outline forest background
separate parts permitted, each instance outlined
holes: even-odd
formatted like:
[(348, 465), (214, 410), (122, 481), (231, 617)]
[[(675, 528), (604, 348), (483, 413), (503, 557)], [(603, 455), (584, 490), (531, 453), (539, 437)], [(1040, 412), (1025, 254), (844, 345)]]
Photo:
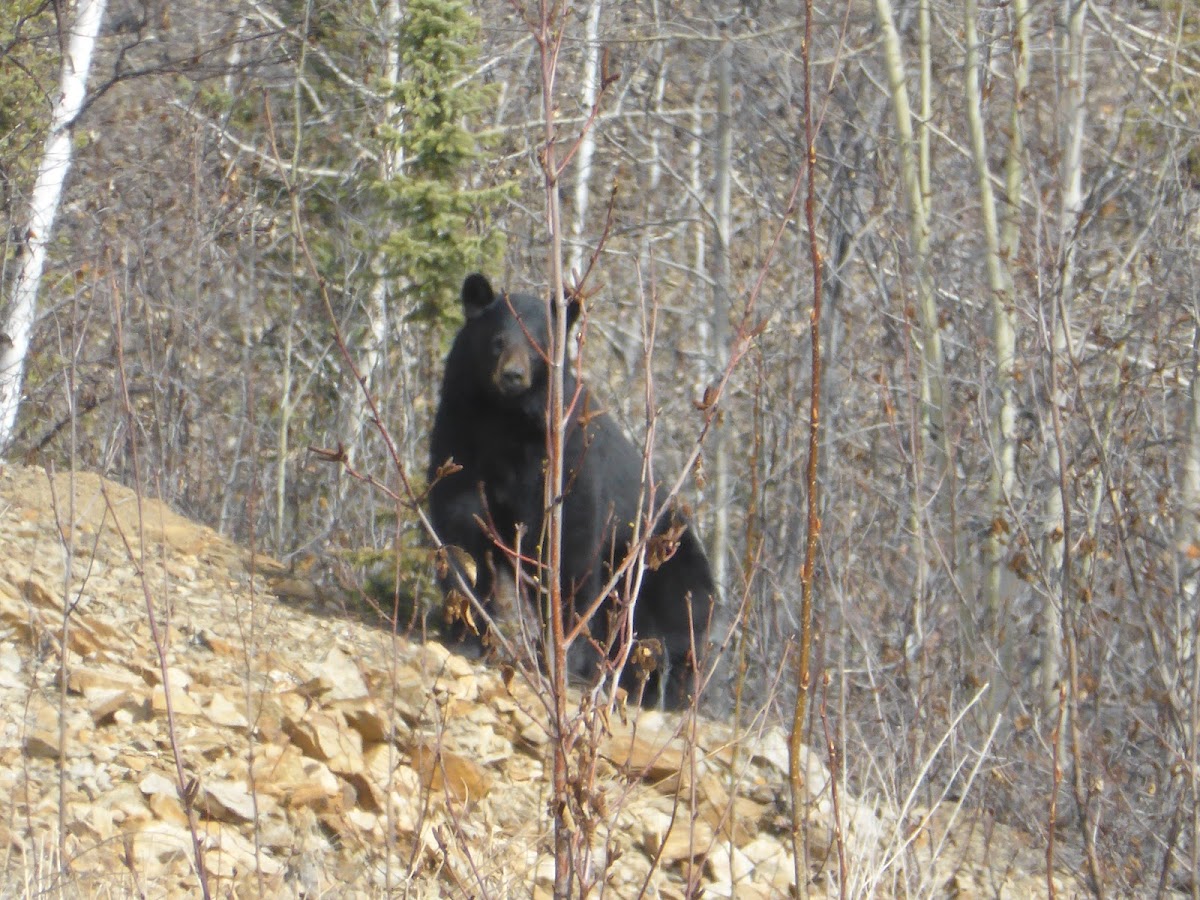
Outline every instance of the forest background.
[[(815, 9), (807, 46), (804, 9), (792, 4), (594, 0), (569, 6), (551, 90), (560, 145), (563, 264), (589, 297), (582, 367), (613, 415), (674, 474), (699, 452), (684, 491), (724, 589), (718, 634), (735, 624), (713, 694), (740, 717), (790, 718), (810, 496), (819, 512), (813, 587), (815, 718), (856, 787), (889, 795), (958, 793), (1001, 818), (1077, 845), (1098, 894), (1200, 889), (1200, 399), (1194, 388), (1200, 369), (1200, 13), (1187, 1), (849, 0)], [(63, 65), (79, 4), (19, 0), (0, 9), (0, 210), (4, 226), (0, 359), (10, 359), (26, 261), (38, 239), (49, 241), (19, 396), (19, 417), (0, 441), (11, 458), (98, 471), (157, 493), (182, 512), (298, 566), (322, 565), (353, 581), (373, 551), (422, 546), (419, 521), (384, 490), (425, 471), (429, 425), (463, 274), (481, 268), (499, 285), (544, 292), (553, 280), (545, 206), (545, 75), (530, 13), (520, 4), (318, 0), (112, 1), (104, 11), (79, 114), (55, 124)], [(73, 157), (52, 232), (30, 225), (40, 165), (55, 130), (69, 135)], [(819, 283), (823, 369), (817, 479), (807, 478), (814, 290)], [(803, 215), (808, 95), (814, 129), (812, 223)]]

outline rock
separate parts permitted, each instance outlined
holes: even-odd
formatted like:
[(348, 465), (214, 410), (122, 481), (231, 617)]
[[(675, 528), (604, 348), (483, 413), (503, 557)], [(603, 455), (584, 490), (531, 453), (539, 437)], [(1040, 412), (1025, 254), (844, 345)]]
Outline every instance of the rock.
[(100, 668), (82, 667), (73, 667), (68, 674), (68, 690), (77, 694), (82, 694), (86, 699), (98, 692), (110, 693), (115, 690), (133, 691), (144, 690), (146, 685), (143, 679), (123, 668), (109, 667)]
[(183, 827), (188, 827), (189, 821), (187, 814), (180, 800), (174, 794), (154, 793), (148, 797), (148, 806), (157, 819)]
[(150, 704), (147, 697), (142, 692), (123, 689), (95, 689), (88, 694), (88, 710), (96, 726), (102, 726), (116, 722), (120, 713), (127, 714), (120, 717), (123, 724), (128, 724), (137, 721), (145, 721), (150, 715)]
[(374, 700), (367, 698), (333, 703), (333, 708), (341, 713), (347, 724), (357, 732), (364, 743), (382, 743), (391, 739), (392, 727), (379, 710)]
[(174, 797), (178, 796), (178, 789), (175, 781), (161, 773), (151, 770), (144, 775), (138, 783), (139, 790), (145, 795), (164, 794)]
[(419, 744), (410, 749), (414, 767), (420, 777), (422, 786), (436, 794), (447, 793), (457, 801), (478, 800), (487, 795), (491, 788), (491, 777), (472, 761), (440, 748)]
[(24, 751), (29, 757), (47, 759), (58, 759), (60, 755), (60, 726), (58, 710), (47, 701), (36, 696), (30, 700), (25, 720)]
[(642, 816), (642, 844), (647, 854), (652, 858), (660, 855), (662, 862), (669, 865), (687, 859), (706, 856), (711, 849), (714, 837), (713, 829), (701, 821), (689, 823), (686, 809), (681, 807), (675, 815), (656, 809), (646, 809)]
[(49, 589), (37, 578), (22, 580), (19, 584), (23, 598), (33, 606), (60, 616), (63, 608), (61, 600), (57, 594)]
[[(443, 896), (484, 889), (496, 894), (549, 896), (554, 885), (549, 791), (553, 762), (545, 707), (536, 687), (509, 670), (466, 659), (439, 644), (386, 635), (370, 622), (281, 604), (267, 592), (262, 576), (287, 570), (263, 556), (247, 567), (245, 551), (146, 498), (146, 576), (173, 612), (162, 624), (175, 719), (169, 733), (158, 656), (147, 625), (141, 576), (113, 522), (137, 536), (137, 495), (90, 473), (75, 473), (76, 522), (63, 520), (70, 479), (55, 475), (56, 508), (44, 470), (0, 465), (0, 795), (11, 800), (11, 814), (0, 818), (0, 849), (20, 873), (58, 842), (60, 783), (72, 892), (82, 896), (196, 896), (199, 892), (189, 819), (176, 777), (171, 737), (179, 752), (213, 894), (223, 896)], [(594, 782), (572, 782), (573, 806), (606, 896), (778, 898), (794, 890), (791, 848), (775, 829), (786, 826), (787, 735), (780, 729), (738, 735), (727, 725), (652, 711), (626, 710), (595, 750), (579, 742), (571, 765), (594, 763)], [(923, 884), (968, 893), (987, 883), (1003, 897), (1032, 895), (1044, 888), (1044, 854), (1024, 850), (1014, 829), (944, 803), (928, 812), (924, 835), (943, 835), (952, 851), (922, 863)], [(871, 802), (844, 791), (839, 809), (850, 855), (875, 860), (901, 830)], [(804, 750), (804, 778), (813, 799), (809, 829), (813, 865), (831, 866), (829, 775), (820, 754)], [(58, 519), (79, 541), (70, 579), (81, 600), (71, 618), (66, 696), (58, 683), (64, 565)], [(1072, 872), (1053, 873), (1060, 896), (1087, 893)], [(59, 753), (60, 720), (66, 733), (65, 756)]]
[(753, 862), (740, 850), (735, 847), (731, 849), (727, 843), (718, 842), (706, 856), (705, 864), (711, 878), (718, 883), (734, 885), (750, 878), (755, 868)]
[(24, 753), (31, 758), (58, 759), (60, 754), (59, 737), (56, 733), (38, 730), (27, 733), (24, 744)]
[[(788, 739), (786, 733), (780, 727), (773, 727), (765, 732), (760, 740), (752, 745), (753, 760), (768, 763), (774, 770), (776, 774), (785, 778), (789, 775), (789, 758)], [(829, 770), (818, 754), (805, 745), (800, 748), (801, 754), (801, 773), (810, 796), (815, 796), (825, 791), (829, 784), (830, 776)]]
[(359, 805), (364, 809), (374, 812), (384, 811), (386, 800), (386, 792), (394, 786), (394, 774), (399, 764), (400, 756), (396, 749), (388, 744), (374, 744), (364, 752), (364, 771), (359, 775), (347, 776), (347, 780), (356, 790)]
[[(169, 666), (166, 671), (166, 677), (171, 686), (172, 690), (180, 689), (185, 691), (190, 688), (193, 682), (193, 678), (188, 671), (177, 666)], [(149, 670), (153, 678), (153, 683), (161, 683), (162, 677), (161, 670), (157, 668), (153, 668)]]
[(311, 708), (300, 717), (289, 715), (283, 719), (284, 730), (305, 755), (324, 762), (335, 772), (357, 774), (363, 770), (361, 735), (347, 724), (338, 712), (325, 713)]
[(685, 758), (681, 740), (672, 733), (650, 729), (634, 729), (627, 726), (613, 728), (613, 734), (602, 743), (601, 756), (610, 761), (627, 776), (645, 781), (654, 786), (664, 794), (674, 794), (689, 782), (692, 773), (685, 768)]
[(715, 772), (708, 772), (700, 778), (698, 786), (699, 812), (701, 818), (720, 833), (723, 840), (733, 839), (738, 846), (747, 842), (758, 832), (760, 819), (768, 812), (768, 807), (740, 794), (732, 799), (721, 778)]
[(324, 764), (311, 760), (305, 760), (303, 767), (305, 775), (303, 780), (289, 784), (285, 792), (285, 801), (288, 807), (308, 807), (321, 811), (329, 809), (343, 809), (353, 804), (355, 798), (348, 795), (354, 791), (350, 786), (341, 781)]
[(255, 801), (243, 783), (229, 781), (205, 780), (195, 807), (207, 818), (229, 823), (252, 822), (256, 819)]
[(242, 648), (206, 629), (203, 629), (197, 633), (197, 640), (200, 645), (214, 654), (226, 658), (235, 659), (244, 655)]
[(788, 893), (795, 884), (795, 875), (791, 852), (779, 840), (766, 836), (759, 836), (740, 848), (743, 855), (750, 861), (754, 868), (754, 880), (758, 883), (768, 885), (780, 893)]
[(160, 821), (152, 821), (143, 824), (134, 830), (130, 836), (129, 844), (134, 860), (141, 865), (149, 867), (156, 863), (161, 864), (177, 859), (186, 859), (194, 853), (194, 846), (191, 834), (188, 830), (180, 826)]
[(322, 659), (308, 668), (310, 683), (319, 688), (326, 701), (354, 700), (366, 697), (368, 693), (367, 685), (357, 665), (346, 654), (334, 645)]
[(214, 693), (209, 703), (203, 710), (207, 718), (215, 725), (238, 729), (247, 729), (249, 724), (243, 711), (223, 694), (219, 693)]
[[(170, 687), (170, 707), (172, 715), (183, 716), (199, 716), (203, 714), (202, 709), (190, 695), (182, 688), (172, 683)], [(151, 692), (150, 702), (152, 711), (157, 715), (166, 717), (168, 708), (167, 693), (161, 685), (155, 685)]]

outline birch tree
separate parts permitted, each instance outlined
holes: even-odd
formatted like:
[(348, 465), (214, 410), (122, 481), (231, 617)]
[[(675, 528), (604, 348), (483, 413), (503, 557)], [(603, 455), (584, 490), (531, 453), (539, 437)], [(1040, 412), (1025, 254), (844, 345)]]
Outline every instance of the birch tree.
[[(388, 339), (390, 314), (390, 280), (384, 276), (386, 261), (383, 252), (377, 252), (373, 264), (374, 282), (370, 290), (367, 314), (367, 339), (359, 365), (364, 382), (351, 401), (350, 423), (354, 437), (347, 446), (347, 464), (353, 468), (357, 462), (357, 452), (368, 424), (369, 405), (366, 398), (375, 390), (375, 376)], [(380, 8), (384, 47), (384, 77), (387, 85), (395, 85), (400, 79), (400, 48), (397, 36), (401, 21), (400, 0), (386, 0)], [(381, 183), (389, 183), (402, 170), (403, 152), (399, 145), (383, 148), (378, 161), (378, 176)], [(398, 127), (399, 105), (394, 91), (388, 91), (381, 110), (380, 123), (384, 129)]]
[[(928, 0), (922, 0), (919, 15), (921, 86), (921, 116), (913, 117), (900, 38), (890, 0), (876, 0), (877, 19), (883, 32), (884, 54), (896, 130), (902, 188), (908, 217), (915, 280), (916, 310), (919, 328), (918, 354), (921, 422), (929, 467), (934, 474), (947, 528), (952, 522), (953, 493), (949, 482), (952, 475), (950, 443), (946, 425), (946, 398), (944, 360), (930, 262), (929, 124), (931, 80), (929, 54)], [(923, 634), (924, 600), (928, 576), (927, 552), (919, 546), (915, 554), (918, 568), (914, 593), (914, 633), (919, 642)], [(911, 525), (915, 541), (921, 543), (923, 499), (914, 490)], [(914, 117), (920, 129), (914, 132)]]
[[(986, 276), (991, 296), (992, 332), (996, 385), (992, 432), (993, 458), (988, 497), (990, 520), (984, 554), (983, 602), (987, 623), (999, 631), (1005, 608), (1003, 590), (1006, 535), (1010, 532), (1008, 507), (1016, 482), (1015, 402), (1014, 367), (1015, 363), (1014, 284), (1010, 266), (1017, 252), (1021, 186), (1023, 176), (1021, 107), (1028, 80), (1027, 56), (1028, 18), (1025, 0), (1015, 0), (1012, 12), (1014, 78), (1004, 185), (1003, 228), (997, 206), (984, 128), (980, 82), (980, 41), (977, 27), (978, 7), (976, 0), (964, 0), (966, 51), (966, 109), (972, 154), (979, 188), (981, 221), (984, 239)], [(991, 707), (994, 713), (1004, 705), (1003, 688), (998, 678), (993, 680)]]
[[(730, 334), (729, 314), (732, 291), (730, 259), (730, 244), (732, 236), (732, 99), (733, 81), (732, 44), (727, 38), (721, 47), (717, 62), (717, 115), (715, 191), (715, 241), (713, 265), (714, 299), (712, 314), (712, 345), (710, 350), (714, 375), (725, 370), (729, 350)], [(729, 511), (730, 501), (728, 435), (718, 421), (713, 430), (711, 453), (715, 470), (714, 487), (714, 526), (711, 540), (713, 572), (720, 595), (728, 597)]]
[[(573, 191), (573, 209), (566, 274), (577, 278), (583, 275), (584, 234), (590, 202), (590, 185), (596, 146), (596, 128), (587, 127), (581, 136), (576, 156), (576, 172)], [(602, 6), (601, 0), (593, 0), (589, 7), (586, 22), (585, 41), (586, 47), (580, 99), (583, 116), (588, 116), (594, 111), (599, 94), (600, 56), (599, 26)]]
[(54, 101), (50, 126), (31, 199), (24, 249), (12, 284), (10, 304), (0, 332), (0, 453), (5, 452), (11, 442), (19, 409), (26, 362), (33, 328), (37, 318), (37, 298), (46, 257), (72, 156), (71, 136), (85, 98), (88, 76), (105, 9), (105, 0), (79, 0), (75, 22), (71, 29), (61, 67), (60, 90)]
[(1061, 122), (1061, 191), (1058, 228), (1057, 293), (1052, 297), (1047, 324), (1050, 347), (1049, 399), (1052, 429), (1045, 442), (1048, 471), (1060, 484), (1046, 494), (1041, 552), (1051, 591), (1044, 606), (1041, 684), (1043, 708), (1048, 714), (1058, 707), (1058, 686), (1062, 676), (1064, 624), (1071, 614), (1070, 560), (1065, 553), (1071, 538), (1070, 506), (1066, 501), (1065, 469), (1070, 464), (1064, 455), (1061, 415), (1067, 402), (1061, 378), (1070, 355), (1070, 313), (1076, 294), (1076, 260), (1082, 212), (1083, 137), (1086, 113), (1086, 34), (1085, 25), (1086, 4), (1077, 0), (1064, 0), (1061, 51), (1064, 68), (1062, 75), (1064, 105)]

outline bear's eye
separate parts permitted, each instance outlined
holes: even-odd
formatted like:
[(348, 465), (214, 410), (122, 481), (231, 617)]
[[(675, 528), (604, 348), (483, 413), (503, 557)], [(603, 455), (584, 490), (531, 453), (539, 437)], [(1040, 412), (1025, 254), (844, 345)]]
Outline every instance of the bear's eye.
[(497, 335), (492, 338), (491, 345), (491, 350), (494, 355), (499, 356), (505, 350), (505, 339), (503, 335)]

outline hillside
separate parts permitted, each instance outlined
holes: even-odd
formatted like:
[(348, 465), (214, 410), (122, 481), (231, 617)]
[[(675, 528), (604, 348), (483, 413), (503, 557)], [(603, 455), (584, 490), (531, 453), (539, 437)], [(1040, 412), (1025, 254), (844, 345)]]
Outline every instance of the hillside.
[[(213, 896), (548, 896), (553, 873), (546, 787), (549, 744), (539, 704), (528, 686), (431, 643), (417, 643), (344, 616), (288, 604), (248, 571), (248, 554), (216, 533), (93, 473), (57, 474), (9, 465), (0, 471), (0, 798), (0, 894), (7, 896), (199, 896), (192, 837), (171, 745), (175, 737)], [(793, 871), (786, 838), (785, 743), (777, 727), (736, 735), (712, 722), (698, 722), (694, 744), (687, 719), (647, 712), (611, 724), (599, 750), (594, 848), (612, 896), (786, 896)], [(899, 822), (886, 805), (830, 796), (826, 766), (809, 756), (811, 896), (822, 897), (836, 859), (830, 823), (841, 821), (849, 876), (859, 895), (1032, 896), (1046, 889), (1040, 858), (1018, 835), (947, 803), (932, 810), (910, 807)], [(1075, 894), (1074, 881), (1063, 876), (1060, 897)], [(260, 557), (258, 571), (279, 568)]]

